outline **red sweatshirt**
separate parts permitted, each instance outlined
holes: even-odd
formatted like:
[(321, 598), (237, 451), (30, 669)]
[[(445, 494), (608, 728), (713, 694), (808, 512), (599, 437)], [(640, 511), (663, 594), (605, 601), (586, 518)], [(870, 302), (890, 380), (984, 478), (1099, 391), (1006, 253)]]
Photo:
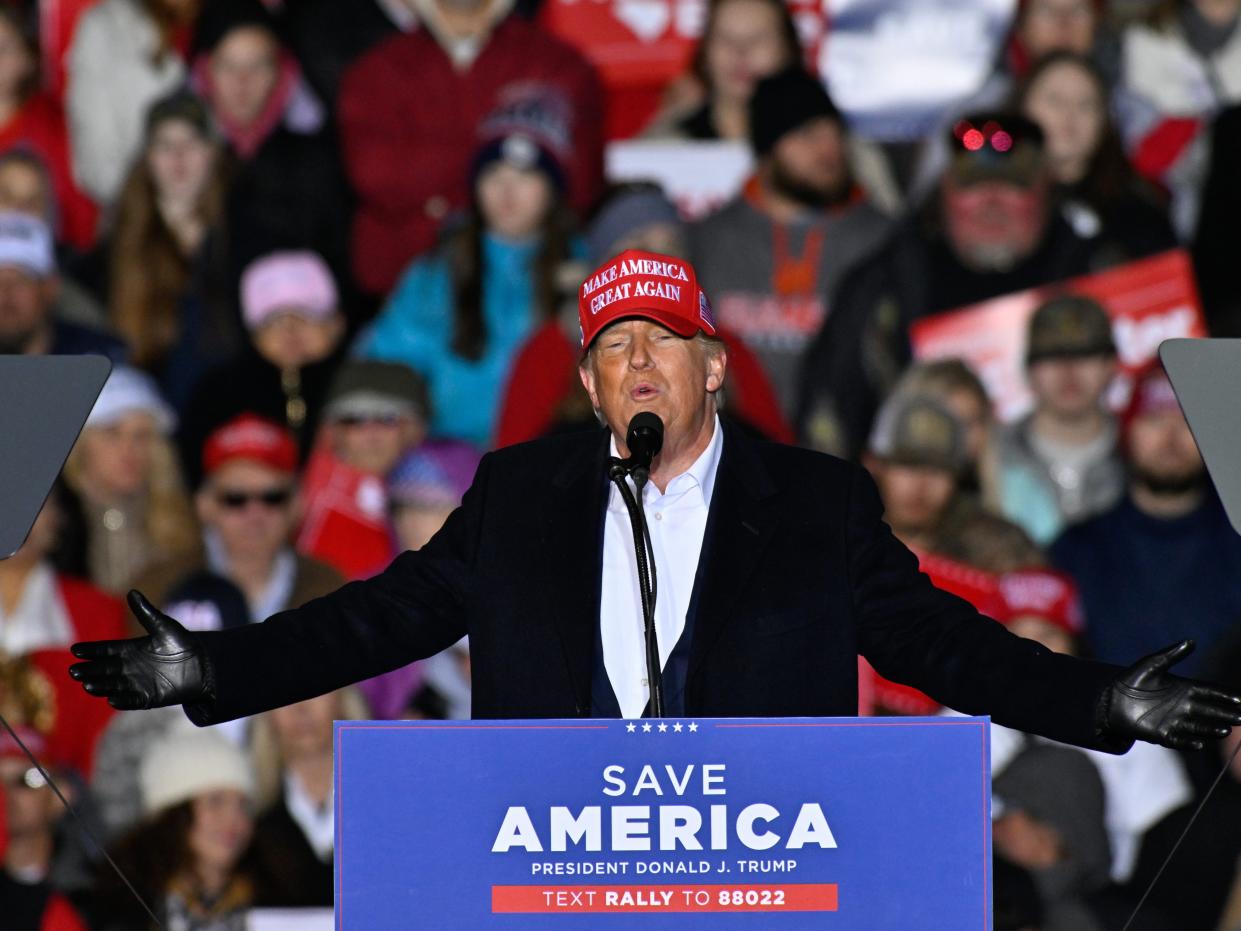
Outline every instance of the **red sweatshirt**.
[(595, 71), (576, 50), (520, 18), (510, 16), (498, 25), (469, 69), (460, 72), (426, 28), (392, 36), (359, 58), (344, 74), (338, 105), (339, 130), (347, 174), (357, 198), (352, 237), (352, 266), (357, 285), (368, 294), (386, 294), (410, 260), (432, 246), (444, 216), (469, 204), (468, 175), (470, 160), (480, 141), (476, 134), (479, 123), (496, 108), (498, 91), (514, 82), (539, 82), (559, 89), (568, 99), (572, 112), (573, 157), (567, 168), (570, 203), (581, 213), (594, 201), (602, 182), (602, 89)]

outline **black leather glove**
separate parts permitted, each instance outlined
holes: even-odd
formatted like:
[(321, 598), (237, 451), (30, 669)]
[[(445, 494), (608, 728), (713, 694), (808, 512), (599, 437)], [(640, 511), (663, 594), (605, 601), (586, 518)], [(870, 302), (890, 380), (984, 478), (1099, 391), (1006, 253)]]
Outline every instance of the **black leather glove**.
[(1227, 736), (1232, 726), (1241, 725), (1241, 697), (1191, 680), (1169, 674), (1167, 670), (1194, 650), (1193, 640), (1186, 640), (1139, 660), (1117, 677), (1104, 693), (1102, 700), (1103, 729), (1106, 734), (1154, 743), (1176, 749), (1201, 749), (1205, 739), (1218, 739)]
[(129, 591), (128, 605), (149, 636), (134, 639), (75, 643), (71, 648), (73, 655), (84, 661), (71, 666), (68, 673), (91, 694), (106, 698), (114, 708), (125, 710), (145, 709), (192, 702), (214, 698), (210, 668), (194, 633), (186, 630), (179, 622), (155, 609), (139, 591)]

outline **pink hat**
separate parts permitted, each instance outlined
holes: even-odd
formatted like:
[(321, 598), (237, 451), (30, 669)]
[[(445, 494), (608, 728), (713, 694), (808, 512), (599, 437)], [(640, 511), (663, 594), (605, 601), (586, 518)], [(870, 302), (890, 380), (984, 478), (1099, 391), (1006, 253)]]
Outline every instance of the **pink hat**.
[(241, 285), (243, 319), (249, 330), (257, 329), (280, 313), (294, 313), (316, 321), (328, 320), (337, 310), (338, 292), (331, 273), (323, 259), (312, 251), (284, 251), (269, 254), (251, 263), (244, 272)]
[(638, 317), (654, 320), (686, 339), (701, 330), (711, 336), (717, 333), (709, 302), (698, 284), (695, 271), (689, 263), (671, 256), (631, 249), (606, 262), (585, 280), (579, 292), (579, 317), (582, 347), (586, 349), (602, 329), (621, 318)]

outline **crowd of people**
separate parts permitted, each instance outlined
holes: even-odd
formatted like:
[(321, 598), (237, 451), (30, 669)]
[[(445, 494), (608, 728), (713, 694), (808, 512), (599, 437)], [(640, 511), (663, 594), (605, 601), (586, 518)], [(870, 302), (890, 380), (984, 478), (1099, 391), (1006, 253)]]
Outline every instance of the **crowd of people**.
[[(1109, 309), (1056, 283), (1181, 247), (1190, 255), (1209, 333), (1241, 334), (1241, 273), (1231, 243), (1241, 192), (1241, 0), (1020, 0), (987, 79), (913, 143), (862, 137), (808, 61), (798, 24), (785, 0), (707, 0), (696, 49), (648, 117), (641, 138), (677, 147), (724, 140), (748, 149), (753, 169), (728, 200), (692, 221), (660, 183), (605, 175), (610, 87), (589, 50), (550, 30), (536, 0), (104, 0), (85, 5), (60, 62), (48, 59), (35, 0), (0, 4), (0, 351), (10, 354), (103, 353), (115, 367), (24, 547), (0, 565), (0, 710), (53, 773), (168, 929), (234, 931), (251, 908), (332, 904), (332, 720), (469, 717), (471, 660), (465, 641), (429, 660), (254, 720), (196, 730), (178, 709), (117, 712), (84, 696), (65, 674), (72, 642), (140, 633), (120, 599), (134, 587), (193, 630), (246, 625), (381, 570), (400, 550), (421, 548), (460, 501), (487, 449), (599, 424), (578, 379), (577, 291), (589, 269), (631, 247), (692, 261), (729, 351), (725, 413), (750, 433), (862, 461), (877, 482), (889, 523), (936, 581), (1048, 649), (1123, 663), (1189, 636), (1198, 648), (1177, 670), (1241, 688), (1241, 552), (1167, 378), (1155, 360), (1135, 375), (1123, 404), (1111, 390), (1122, 362)], [(1088, 931), (1121, 927), (1222, 763), (1218, 748), (1187, 754), (1141, 744), (1123, 758), (1073, 749), (998, 727), (993, 728), (995, 928)], [(152, 926), (138, 901), (79, 834), (23, 751), (0, 735), (0, 924), (13, 931), (128, 931)], [(1135, 928), (1241, 930), (1241, 764), (1233, 763)], [(916, 359), (910, 330), (936, 313), (1051, 285), (1021, 335), (1029, 411), (1005, 420), (981, 376), (965, 359)], [(859, 701), (868, 714), (954, 713), (869, 671)]]

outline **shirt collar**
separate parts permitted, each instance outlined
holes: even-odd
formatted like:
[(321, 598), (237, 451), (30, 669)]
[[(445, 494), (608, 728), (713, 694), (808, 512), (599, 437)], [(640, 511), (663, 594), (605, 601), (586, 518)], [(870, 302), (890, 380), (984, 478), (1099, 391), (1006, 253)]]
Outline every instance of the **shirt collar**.
[[(685, 490), (686, 486), (696, 486), (701, 489), (704, 505), (709, 507), (718, 470), (723, 440), (721, 425), (718, 415), (714, 415), (712, 436), (707, 446), (686, 471), (668, 482), (666, 494)], [(610, 456), (619, 457), (619, 451), (614, 433), (610, 438)], [(647, 489), (655, 489), (648, 494), (658, 494), (658, 490), (652, 483)]]

